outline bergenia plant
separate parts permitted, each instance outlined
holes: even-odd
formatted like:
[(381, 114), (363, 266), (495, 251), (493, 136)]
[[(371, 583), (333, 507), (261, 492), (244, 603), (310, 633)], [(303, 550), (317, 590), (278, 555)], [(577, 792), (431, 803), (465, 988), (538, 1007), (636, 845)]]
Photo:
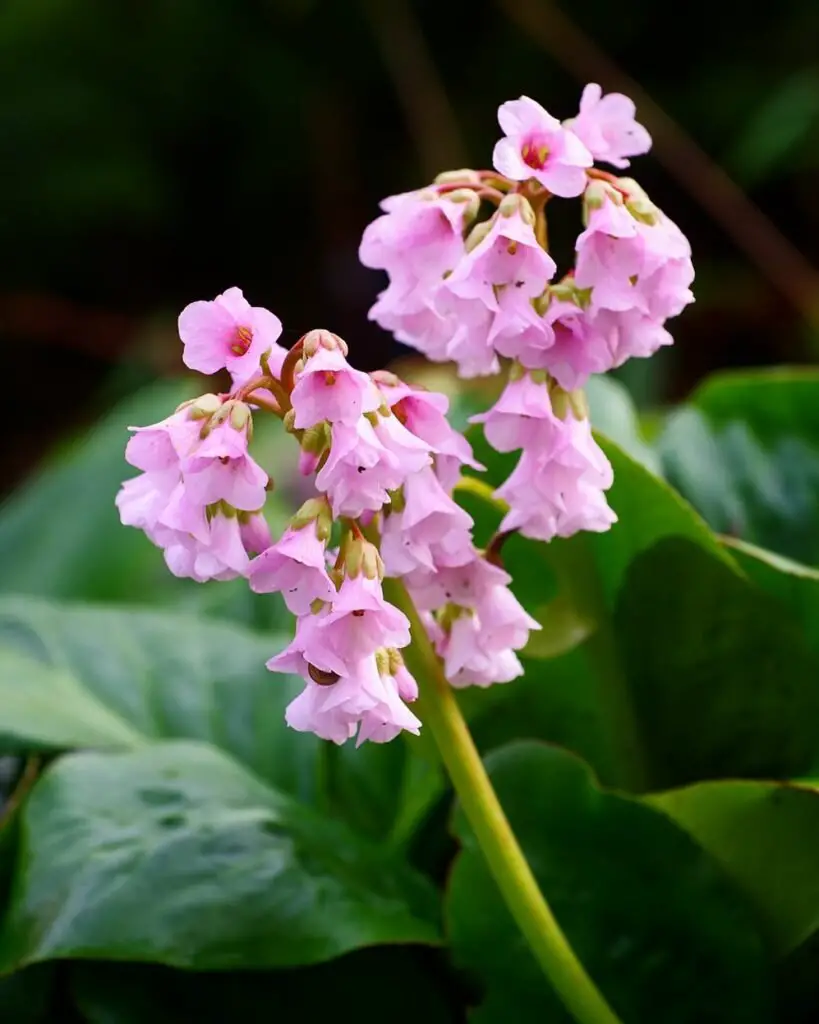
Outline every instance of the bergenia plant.
[[(193, 301), (178, 318), (185, 365), (206, 375), (227, 369), (234, 383), (229, 394), (205, 393), (153, 426), (135, 427), (125, 457), (141, 474), (125, 482), (116, 500), (123, 523), (140, 528), (162, 550), (170, 572), (202, 582), (244, 577), (255, 593), (279, 593), (296, 622), (291, 644), (270, 654), (269, 670), (301, 676), (305, 687), (286, 710), (288, 725), (337, 744), (390, 741), (431, 728), (467, 815), (514, 916), (554, 985), (579, 1021), (616, 1019), (563, 938), (539, 891), (489, 784), (450, 688), (510, 683), (524, 671), (518, 656), (539, 624), (519, 603), (494, 541), (483, 551), (474, 544), (472, 519), (455, 498), (463, 470), (481, 471), (467, 439), (448, 422), (446, 396), (414, 386), (386, 370), (367, 374), (350, 365), (348, 343), (327, 329), (310, 330), (287, 351), (280, 345), (281, 321), (233, 286), (211, 301)], [(527, 96), (501, 105), (497, 115), (503, 135), (494, 148), (492, 170), (449, 170), (420, 190), (388, 197), (360, 241), (361, 263), (387, 272), (389, 281), (370, 311), (370, 318), (431, 360), (453, 362), (462, 377), (504, 375), (501, 395), (487, 412), (474, 417), (497, 452), (521, 452), (518, 463), (495, 495), (507, 510), (499, 529), (545, 543), (583, 531), (608, 531), (617, 519), (606, 499), (613, 468), (594, 438), (582, 387), (590, 378), (672, 342), (665, 323), (692, 301), (690, 246), (679, 229), (633, 180), (596, 167), (597, 160), (622, 169), (651, 146), (629, 100), (588, 85), (577, 116), (562, 123)], [(316, 487), (280, 537), (271, 537), (263, 514), (271, 479), (252, 453), (255, 418), (273, 415), (300, 450), (300, 470)], [(575, 200), (579, 229), (574, 266), (559, 268), (548, 248), (547, 209), (556, 198)]]

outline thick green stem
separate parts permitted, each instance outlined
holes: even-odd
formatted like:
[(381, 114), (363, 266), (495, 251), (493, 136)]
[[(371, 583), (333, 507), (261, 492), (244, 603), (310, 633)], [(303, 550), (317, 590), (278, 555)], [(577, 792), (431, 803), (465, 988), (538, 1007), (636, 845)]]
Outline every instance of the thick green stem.
[(619, 1024), (618, 1020), (573, 951), (542, 894), (505, 815), (485, 770), (459, 707), (411, 598), (400, 580), (386, 581), (389, 597), (410, 619), (413, 638), (412, 646), (405, 651), (411, 669), (419, 681), (420, 695), (417, 704), (419, 716), (432, 733), (463, 809), (508, 908), (521, 930), (533, 954), (565, 1005), (580, 1024)]

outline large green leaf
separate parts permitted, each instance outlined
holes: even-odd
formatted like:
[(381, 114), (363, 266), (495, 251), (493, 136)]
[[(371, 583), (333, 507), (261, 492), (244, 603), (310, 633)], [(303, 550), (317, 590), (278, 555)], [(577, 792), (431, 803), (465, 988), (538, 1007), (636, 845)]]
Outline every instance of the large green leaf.
[[(493, 754), (487, 761), (499, 797), (542, 889), (575, 951), (625, 1024), (653, 1021), (707, 1024), (732, 1020), (753, 1024), (772, 1021), (769, 972), (751, 910), (725, 873), (695, 842), (665, 816), (637, 800), (598, 789), (585, 765), (564, 751), (533, 743), (516, 743)], [(486, 999), (474, 1019), (485, 1024), (537, 1021), (568, 1022), (509, 914), (461, 813), (455, 826), (464, 846), (451, 874), (446, 911), (456, 961), (476, 974), (485, 987)]]
[(766, 934), (777, 952), (786, 953), (815, 933), (819, 925), (819, 791), (808, 786), (732, 780), (707, 782), (646, 797), (647, 802), (665, 812), (687, 831), (717, 860), (745, 891), (757, 909)]
[(697, 506), (713, 528), (811, 564), (819, 563), (819, 374), (815, 370), (780, 369), (719, 374), (709, 379), (693, 394), (690, 405), (671, 415), (658, 445), (668, 477)]
[(0, 587), (3, 591), (106, 600), (134, 600), (180, 588), (167, 570), (160, 554), (138, 530), (122, 528), (113, 501), (121, 482), (135, 472), (123, 460), (129, 425), (151, 423), (163, 418), (191, 394), (191, 383), (175, 381), (156, 385), (120, 405), (83, 437), (76, 439), (42, 471), (20, 489), (0, 508)]
[(11, 901), (0, 938), (0, 967), (6, 970), (39, 961), (68, 958), (148, 961), (195, 969), (253, 968), (316, 963), (360, 947), (387, 942), (436, 942), (437, 898), (428, 883), (375, 846), (367, 844), (338, 822), (325, 819), (257, 779), (229, 757), (206, 744), (176, 741), (118, 754), (79, 753), (68, 755), (51, 767), (32, 792), (23, 813), (21, 845)]
[(378, 947), (350, 953), (329, 963), (278, 971), (198, 973), (144, 965), (81, 964), (73, 968), (72, 993), (89, 1024), (178, 1024), (194, 1020), (198, 1024), (224, 1024), (229, 1021), (240, 1021), (244, 1024), (270, 1024), (271, 1020), (314, 1022), (339, 1016), (339, 1007), (354, 1006), (357, 1024), (383, 1024), (386, 1006), (394, 1024), (452, 1024), (456, 1020), (441, 982), (447, 978), (433, 958), (437, 952), (423, 947)]
[(819, 655), (819, 570), (734, 538), (723, 538), (722, 542), (731, 552), (734, 558), (748, 577), (763, 590), (775, 598), (792, 616), (801, 627), (808, 642), (814, 651)]
[(315, 737), (293, 733), (284, 724), (284, 706), (302, 687), (302, 681), (268, 673), (264, 661), (287, 644), (287, 636), (257, 634), (237, 625), (181, 614), (132, 608), (58, 604), (39, 599), (0, 597), (0, 676), (1, 738), (6, 749), (132, 746), (162, 738), (204, 739), (230, 752), (259, 775), (284, 789), (311, 800), (318, 784), (316, 758), (319, 742)]
[(659, 456), (644, 437), (637, 411), (627, 388), (620, 382), (609, 376), (596, 375), (589, 380), (586, 391), (590, 409), (590, 417), (596, 429), (619, 446), (633, 459), (655, 473), (661, 472), (661, 462)]
[(615, 617), (615, 629), (627, 690), (622, 696), (631, 706), (653, 789), (704, 779), (729, 776), (785, 778), (808, 771), (819, 748), (819, 663), (791, 615), (772, 598), (692, 542), (670, 537), (633, 561), (620, 596)]

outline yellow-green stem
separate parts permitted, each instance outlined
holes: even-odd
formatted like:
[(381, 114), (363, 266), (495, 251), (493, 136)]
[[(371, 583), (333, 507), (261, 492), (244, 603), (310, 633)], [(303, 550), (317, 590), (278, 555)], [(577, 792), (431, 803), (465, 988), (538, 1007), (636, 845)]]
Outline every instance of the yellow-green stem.
[(620, 1024), (617, 1018), (573, 951), (539, 888), (490, 782), (459, 707), (411, 598), (400, 580), (389, 580), (384, 582), (390, 598), (411, 620), (413, 643), (404, 652), (410, 668), (417, 677), (420, 691), (417, 709), (424, 724), (432, 733), (465, 814), (508, 908), (521, 930), (534, 956), (567, 1008), (580, 1024)]

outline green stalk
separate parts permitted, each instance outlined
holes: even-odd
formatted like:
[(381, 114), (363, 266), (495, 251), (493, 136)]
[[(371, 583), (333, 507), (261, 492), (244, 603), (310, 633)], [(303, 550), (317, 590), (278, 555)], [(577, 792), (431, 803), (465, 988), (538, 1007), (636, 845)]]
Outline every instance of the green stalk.
[(506, 904), (539, 964), (569, 1011), (580, 1024), (621, 1024), (573, 951), (545, 899), (514, 835), (489, 779), (462, 714), (416, 609), (404, 585), (399, 580), (388, 580), (385, 584), (390, 600), (404, 611), (411, 623), (413, 642), (405, 651), (409, 665), (419, 683), (420, 695), (416, 706), (421, 719), (432, 733), (463, 809)]

